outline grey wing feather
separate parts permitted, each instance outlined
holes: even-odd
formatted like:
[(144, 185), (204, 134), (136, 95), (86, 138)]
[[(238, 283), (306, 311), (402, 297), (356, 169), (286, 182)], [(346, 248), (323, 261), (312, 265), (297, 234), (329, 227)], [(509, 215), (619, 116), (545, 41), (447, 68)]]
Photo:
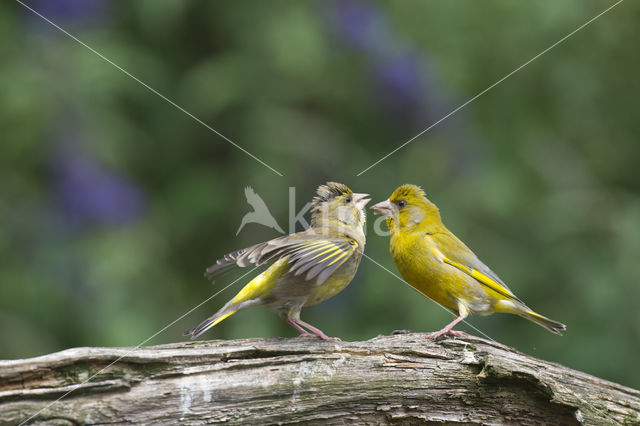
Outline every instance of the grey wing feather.
[(257, 266), (274, 259), (277, 253), (272, 253), (277, 250), (285, 248), (295, 242), (286, 243), (286, 237), (280, 237), (273, 240), (251, 246), (247, 248), (241, 249), (225, 255), (214, 264), (207, 268), (205, 272), (205, 276), (210, 279), (218, 275), (223, 273), (236, 266), (241, 267), (245, 267), (254, 264)]
[(352, 257), (355, 252), (355, 249), (354, 252), (335, 263), (331, 265), (326, 266), (324, 270), (320, 272), (317, 279), (317, 283), (320, 284), (324, 283), (336, 270)]
[[(497, 282), (510, 292), (515, 299), (519, 301), (517, 298), (505, 283), (501, 280), (499, 276), (486, 265), (467, 247), (467, 251), (466, 253), (458, 252), (455, 256), (450, 253), (447, 254), (453, 260), (471, 268), (475, 269), (483, 274), (484, 274)], [(455, 238), (460, 245), (466, 247), (457, 237), (445, 234), (441, 234), (441, 236), (446, 236), (449, 238)]]
[(223, 273), (227, 271), (231, 268), (235, 266), (247, 266), (245, 265), (237, 265), (238, 257), (240, 256), (249, 250), (252, 250), (258, 246), (258, 245), (235, 251), (231, 253), (225, 255), (214, 264), (208, 267), (205, 272), (205, 277), (212, 278)]
[(465, 260), (465, 264), (470, 267), (477, 270), (483, 274), (489, 277), (497, 282), (510, 292), (514, 299), (519, 300), (513, 293), (500, 277), (494, 272), (485, 264), (474, 254), (472, 252), (472, 256), (468, 256)]
[(307, 279), (311, 279), (320, 273), (323, 269), (337, 264), (341, 264), (352, 255), (355, 250), (356, 244), (354, 241), (342, 239), (328, 244), (321, 247), (321, 252), (317, 253), (313, 250), (304, 252), (299, 255), (292, 255), (292, 261), (293, 265), (291, 269), (296, 275), (300, 275), (308, 271)]
[(303, 233), (281, 237), (227, 254), (206, 270), (205, 277), (212, 278), (227, 271), (234, 266), (243, 267), (253, 264), (257, 266), (289, 255), (290, 271), (298, 275), (308, 271), (306, 279), (312, 279), (317, 276), (317, 283), (321, 284), (339, 267), (351, 257), (358, 247), (357, 243), (351, 239), (339, 238), (330, 238), (318, 240), (317, 236), (309, 236)]
[[(330, 257), (319, 262), (308, 271), (307, 279), (312, 279), (318, 275), (317, 283), (322, 284), (334, 271), (351, 257), (356, 250), (343, 251), (339, 251), (337, 256)], [(319, 274), (323, 274), (321, 279)]]

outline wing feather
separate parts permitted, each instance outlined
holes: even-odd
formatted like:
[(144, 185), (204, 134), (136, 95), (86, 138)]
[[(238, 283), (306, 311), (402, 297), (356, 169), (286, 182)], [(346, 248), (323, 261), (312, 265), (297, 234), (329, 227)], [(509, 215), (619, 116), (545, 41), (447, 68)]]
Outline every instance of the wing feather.
[[(308, 271), (306, 278), (309, 279), (313, 279), (317, 277), (317, 283), (320, 284), (324, 282), (330, 275), (353, 255), (356, 251), (357, 243), (353, 242), (353, 244), (346, 240), (344, 243), (330, 251), (331, 252), (323, 253), (323, 258), (317, 259), (319, 256), (314, 256), (314, 261), (309, 264), (309, 268), (305, 267)], [(342, 262), (334, 262), (337, 256), (338, 259), (343, 259)], [(319, 277), (321, 273), (323, 277)]]
[(224, 256), (206, 270), (205, 276), (210, 279), (227, 271), (236, 266), (245, 267), (253, 264), (257, 266), (279, 259), (287, 257), (291, 272), (298, 276), (307, 272), (306, 280), (317, 277), (317, 283), (321, 284), (354, 254), (359, 245), (353, 240), (342, 237), (318, 239), (318, 235), (311, 235), (302, 233), (281, 237), (243, 249), (235, 251)]
[(443, 261), (448, 264), (455, 267), (461, 271), (467, 274), (475, 279), (488, 288), (497, 293), (509, 299), (514, 299), (519, 301), (515, 295), (507, 288), (483, 273), (471, 267), (457, 263), (445, 257)]
[(331, 262), (325, 268), (318, 276), (317, 280), (318, 284), (322, 284), (341, 266), (348, 260), (350, 259), (355, 252), (355, 250), (352, 252), (344, 252), (339, 256)]
[(489, 289), (503, 296), (508, 299), (515, 300), (522, 303), (511, 291), (503, 281), (487, 266), (465, 245), (456, 237), (451, 234), (438, 233), (434, 235), (430, 236), (435, 241), (439, 241), (444, 244), (437, 244), (441, 260), (473, 278)]
[[(322, 248), (326, 249), (319, 253), (313, 252), (303, 253), (303, 255), (292, 259), (293, 266), (291, 270), (295, 272), (297, 276), (307, 271), (316, 265), (320, 264), (324, 264), (327, 259), (327, 256), (332, 256), (346, 252), (349, 254), (348, 246), (350, 246), (349, 241), (339, 240), (340, 241), (330, 242), (322, 247)], [(326, 262), (327, 266), (330, 262)]]
[(293, 271), (295, 271), (295, 275), (299, 275), (307, 271), (316, 265), (321, 264), (322, 260), (316, 259), (320, 256), (325, 254), (329, 252), (341, 252), (340, 248), (334, 245), (333, 245), (328, 249), (324, 250), (322, 253), (318, 254), (313, 253), (309, 253), (309, 255), (299, 259), (300, 260), (295, 260), (295, 264), (292, 268)]

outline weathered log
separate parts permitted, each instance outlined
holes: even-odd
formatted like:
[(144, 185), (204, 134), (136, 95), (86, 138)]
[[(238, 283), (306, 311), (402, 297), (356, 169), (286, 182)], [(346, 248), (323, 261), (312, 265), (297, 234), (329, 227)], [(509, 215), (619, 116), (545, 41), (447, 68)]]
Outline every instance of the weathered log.
[(77, 348), (25, 360), (0, 361), (0, 424), (48, 424), (145, 423), (197, 424), (223, 422), (242, 424), (306, 422), (369, 424), (435, 422), (446, 423), (518, 424), (640, 424), (640, 392), (552, 363), (530, 357), (503, 345), (468, 335), (431, 341), (422, 334), (396, 334), (359, 342), (327, 342), (309, 338), (280, 338), (193, 342), (138, 348)]

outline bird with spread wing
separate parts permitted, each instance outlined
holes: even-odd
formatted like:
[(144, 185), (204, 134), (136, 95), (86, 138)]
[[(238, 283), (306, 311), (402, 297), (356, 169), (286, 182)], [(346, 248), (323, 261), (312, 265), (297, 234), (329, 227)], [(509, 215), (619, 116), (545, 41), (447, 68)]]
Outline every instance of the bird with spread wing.
[(227, 254), (206, 270), (205, 276), (211, 278), (235, 266), (243, 267), (273, 262), (267, 269), (252, 280), (232, 299), (211, 317), (184, 333), (195, 338), (238, 311), (257, 305), (264, 305), (278, 312), (282, 319), (299, 331), (301, 336), (312, 336), (327, 340), (338, 340), (326, 336), (321, 330), (299, 319), (302, 307), (316, 304), (336, 295), (350, 283), (356, 272), (364, 252), (365, 240), (364, 227), (366, 216), (364, 208), (369, 201), (368, 194), (353, 193), (348, 187), (339, 183), (329, 182), (317, 188), (317, 193), (312, 202), (311, 225), (307, 230), (278, 238)]
[(236, 233), (237, 236), (247, 223), (257, 223), (274, 229), (284, 235), (284, 232), (270, 212), (264, 200), (250, 187), (245, 187), (245, 196), (248, 204), (249, 204), (253, 207), (253, 211), (246, 213), (243, 217), (240, 225)]
[(443, 225), (437, 206), (427, 199), (423, 190), (415, 185), (403, 185), (396, 189), (388, 199), (371, 207), (375, 212), (385, 215), (390, 232), (390, 249), (394, 262), (406, 282), (418, 291), (456, 314), (457, 318), (441, 330), (428, 335), (433, 338), (446, 334), (459, 335), (452, 328), (471, 313), (485, 315), (495, 312), (511, 313), (525, 318), (559, 335), (566, 329), (565, 325), (534, 312), (515, 296), (502, 280), (488, 267), (460, 240)]

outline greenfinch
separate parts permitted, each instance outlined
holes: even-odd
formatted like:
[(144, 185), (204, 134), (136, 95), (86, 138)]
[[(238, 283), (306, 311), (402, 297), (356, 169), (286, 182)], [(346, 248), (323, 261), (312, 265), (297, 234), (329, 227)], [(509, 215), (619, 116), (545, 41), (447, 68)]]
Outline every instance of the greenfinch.
[(353, 193), (348, 187), (339, 183), (329, 182), (317, 188), (317, 194), (312, 201), (310, 227), (304, 231), (284, 236), (227, 254), (206, 270), (205, 276), (211, 278), (235, 266), (243, 267), (273, 262), (266, 270), (254, 278), (214, 315), (185, 333), (195, 338), (238, 311), (257, 305), (264, 305), (278, 312), (281, 318), (300, 332), (300, 336), (317, 337), (326, 340), (339, 340), (327, 336), (322, 331), (300, 319), (300, 311), (304, 307), (316, 304), (336, 295), (352, 281), (362, 257), (365, 244), (364, 226), (366, 219), (365, 206), (370, 200), (366, 198), (368, 194)]
[(515, 314), (534, 322), (559, 336), (566, 329), (565, 325), (534, 312), (512, 293), (503, 281), (488, 267), (460, 240), (443, 225), (437, 206), (427, 199), (422, 189), (415, 185), (403, 185), (396, 189), (388, 199), (371, 207), (377, 213), (384, 215), (390, 232), (390, 249), (394, 262), (405, 281), (422, 294), (452, 311), (457, 317), (441, 330), (429, 334), (428, 337), (433, 338), (446, 334), (461, 335), (452, 328), (471, 313), (484, 315), (499, 312)]

